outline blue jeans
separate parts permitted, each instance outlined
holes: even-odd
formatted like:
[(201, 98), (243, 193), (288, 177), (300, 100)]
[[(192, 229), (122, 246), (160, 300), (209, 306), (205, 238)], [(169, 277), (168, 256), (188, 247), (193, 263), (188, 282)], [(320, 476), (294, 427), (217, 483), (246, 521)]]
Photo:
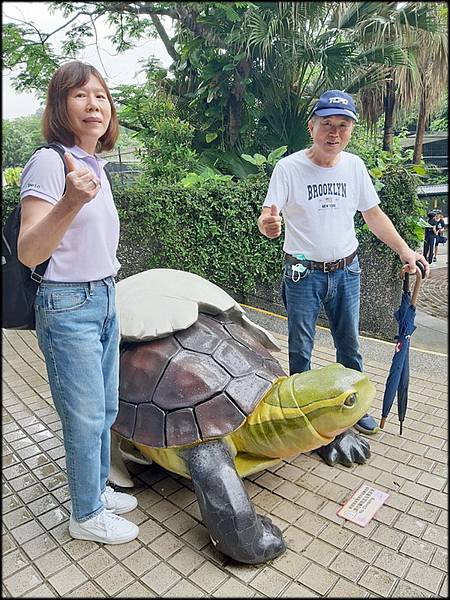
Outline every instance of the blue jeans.
[(317, 318), (322, 304), (327, 315), (336, 350), (336, 361), (349, 368), (362, 371), (362, 358), (359, 349), (360, 274), (361, 270), (357, 256), (349, 265), (330, 273), (307, 269), (299, 276), (294, 272), (294, 281), (292, 277), (292, 265), (285, 264), (282, 288), (282, 295), (288, 318), (288, 341), (290, 374), (299, 373), (310, 369)]
[(35, 302), (36, 330), (39, 345), (45, 357), (50, 387), (54, 403), (62, 423), (66, 460), (66, 467), (74, 519), (81, 522), (95, 516), (103, 507), (100, 497), (106, 486), (110, 467), (110, 429), (118, 412), (119, 329), (115, 306), (115, 284), (113, 278), (109, 277), (102, 280), (84, 283), (43, 282), (38, 289)]

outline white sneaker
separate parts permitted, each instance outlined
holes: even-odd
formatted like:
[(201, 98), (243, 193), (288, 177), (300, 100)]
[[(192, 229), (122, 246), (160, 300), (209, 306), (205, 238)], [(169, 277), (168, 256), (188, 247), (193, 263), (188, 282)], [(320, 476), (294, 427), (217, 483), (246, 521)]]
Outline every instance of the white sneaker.
[(136, 498), (134, 496), (120, 492), (116, 492), (111, 486), (106, 486), (105, 491), (101, 495), (101, 501), (106, 509), (116, 514), (121, 514), (132, 511), (136, 508), (138, 503)]
[(83, 522), (76, 522), (71, 515), (69, 525), (69, 532), (72, 537), (76, 539), (87, 540), (108, 544), (119, 544), (128, 542), (136, 538), (139, 533), (139, 529), (137, 525), (107, 510), (104, 509), (95, 516)]

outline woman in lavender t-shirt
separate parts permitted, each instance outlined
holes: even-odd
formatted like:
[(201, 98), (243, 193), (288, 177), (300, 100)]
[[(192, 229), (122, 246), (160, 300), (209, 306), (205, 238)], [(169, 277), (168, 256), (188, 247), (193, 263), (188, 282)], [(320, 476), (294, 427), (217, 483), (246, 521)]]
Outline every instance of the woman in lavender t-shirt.
[(50, 80), (43, 120), (43, 133), (48, 143), (57, 143), (64, 147), (67, 177), (59, 154), (50, 148), (38, 150), (25, 166), (21, 181), (22, 216), (18, 247), (19, 260), (31, 268), (51, 258), (36, 296), (35, 306), (37, 339), (45, 358), (53, 400), (61, 420), (66, 454), (66, 466), (72, 506), (69, 530), (72, 537), (113, 544), (124, 543), (136, 538), (139, 531), (136, 525), (118, 515), (134, 509), (137, 504), (136, 498), (113, 490), (107, 483), (110, 465), (110, 429), (117, 415), (118, 397), (119, 330), (115, 307), (115, 276), (120, 266), (116, 257), (119, 234), (119, 222), (109, 183), (104, 171), (105, 162), (94, 153), (112, 149), (118, 135), (118, 120), (111, 96), (103, 77), (94, 67), (74, 60), (60, 67)]

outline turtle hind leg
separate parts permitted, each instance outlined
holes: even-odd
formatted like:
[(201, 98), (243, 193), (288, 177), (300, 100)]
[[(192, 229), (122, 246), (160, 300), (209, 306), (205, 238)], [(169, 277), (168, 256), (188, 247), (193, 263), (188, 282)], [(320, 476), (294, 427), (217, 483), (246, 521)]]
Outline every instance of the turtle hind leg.
[(189, 469), (203, 519), (215, 547), (224, 554), (241, 563), (255, 564), (267, 562), (285, 551), (285, 546), (280, 529), (267, 518), (257, 515), (242, 481), (237, 472), (228, 448), (222, 441), (214, 441), (195, 446), (187, 450), (186, 461)]

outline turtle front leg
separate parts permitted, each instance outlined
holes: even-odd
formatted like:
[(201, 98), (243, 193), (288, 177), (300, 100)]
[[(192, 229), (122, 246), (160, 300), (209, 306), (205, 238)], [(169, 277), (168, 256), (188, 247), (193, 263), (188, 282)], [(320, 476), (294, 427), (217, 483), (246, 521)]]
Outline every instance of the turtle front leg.
[(315, 451), (328, 465), (333, 466), (338, 463), (351, 468), (354, 463), (364, 464), (370, 456), (370, 447), (368, 442), (363, 438), (350, 429), (336, 436), (336, 438), (330, 444), (320, 447)]
[(276, 557), (285, 551), (285, 546), (280, 529), (268, 518), (257, 514), (246, 491), (243, 483), (237, 472), (228, 447), (222, 441), (214, 441), (195, 446), (187, 451), (186, 460), (193, 482), (203, 520), (209, 532), (213, 544), (219, 551), (237, 561), (250, 564), (264, 563)]

